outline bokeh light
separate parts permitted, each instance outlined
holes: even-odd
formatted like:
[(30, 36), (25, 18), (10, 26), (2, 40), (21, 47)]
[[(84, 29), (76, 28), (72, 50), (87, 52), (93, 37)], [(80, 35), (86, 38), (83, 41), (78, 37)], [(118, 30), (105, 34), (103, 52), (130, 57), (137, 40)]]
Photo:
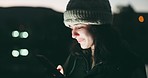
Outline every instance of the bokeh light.
[(26, 49), (20, 49), (20, 55), (25, 56), (27, 56), (29, 53), (30, 52)]
[(21, 32), (20, 34), (20, 38), (27, 38), (29, 36), (28, 32), (24, 31), (26, 32)]
[(14, 57), (18, 57), (19, 55), (19, 51), (15, 50), (12, 51), (12, 56)]
[(15, 30), (15, 31), (12, 32), (12, 37), (18, 37), (19, 36), (19, 32)]
[(144, 16), (139, 16), (138, 18), (139, 22), (142, 22), (140, 23), (144, 22), (145, 18), (144, 20)]

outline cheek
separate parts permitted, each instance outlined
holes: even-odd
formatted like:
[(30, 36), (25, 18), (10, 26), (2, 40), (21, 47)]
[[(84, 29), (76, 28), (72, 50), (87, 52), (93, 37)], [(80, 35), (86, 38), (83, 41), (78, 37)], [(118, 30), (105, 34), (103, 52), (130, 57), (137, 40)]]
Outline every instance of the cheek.
[(89, 40), (92, 41), (93, 41), (93, 37), (90, 33), (86, 33), (85, 37)]
[(94, 42), (92, 35), (89, 33), (87, 32), (83, 33), (85, 32), (81, 33), (80, 32), (80, 37), (84, 39), (84, 40), (85, 41), (80, 43), (81, 47), (81, 48), (86, 49), (92, 47), (92, 46)]
[(79, 32), (80, 37), (85, 39), (87, 43), (93, 43), (93, 36), (86, 30), (82, 31), (84, 32)]
[(91, 46), (92, 44), (93, 46), (94, 41), (93, 37), (90, 35), (86, 35), (85, 37), (87, 45)]
[(93, 38), (91, 37), (89, 37), (88, 42), (91, 46), (94, 42)]
[(85, 37), (85, 38), (84, 42), (80, 43), (81, 47), (81, 48), (86, 49), (91, 48), (93, 45), (93, 39), (90, 37)]

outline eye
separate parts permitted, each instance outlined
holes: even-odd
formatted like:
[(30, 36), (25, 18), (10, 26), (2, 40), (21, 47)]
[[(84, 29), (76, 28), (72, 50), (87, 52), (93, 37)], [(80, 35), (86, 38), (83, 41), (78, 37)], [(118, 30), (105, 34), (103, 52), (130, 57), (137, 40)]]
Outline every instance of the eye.
[(79, 27), (76, 28), (78, 29), (86, 28), (83, 26), (79, 26)]
[(68, 27), (70, 28), (68, 29), (73, 30), (73, 27), (71, 26)]
[(69, 25), (68, 27), (71, 29), (72, 29), (72, 26)]
[(82, 27), (77, 27), (77, 29), (80, 29), (84, 27)]

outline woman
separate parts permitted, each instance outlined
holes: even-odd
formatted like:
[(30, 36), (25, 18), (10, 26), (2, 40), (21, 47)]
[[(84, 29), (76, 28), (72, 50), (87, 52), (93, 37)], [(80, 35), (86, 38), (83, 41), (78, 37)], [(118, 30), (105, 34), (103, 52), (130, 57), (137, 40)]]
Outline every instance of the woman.
[(135, 70), (140, 67), (140, 60), (137, 59), (126, 47), (123, 42), (120, 38), (115, 30), (109, 25), (100, 26), (79, 24), (70, 27), (72, 30), (72, 38), (76, 39), (78, 43), (75, 42), (71, 50), (71, 53), (66, 62), (64, 66), (64, 73), (63, 70), (59, 65), (57, 69), (61, 69), (64, 74), (69, 78), (132, 78), (133, 75)]
[(132, 54), (124, 43), (124, 42), (113, 28), (111, 25), (112, 23), (112, 19), (111, 8), (108, 0), (70, 0), (64, 13), (64, 22), (67, 27), (71, 28), (72, 38), (76, 39), (75, 40), (71, 49), (71, 52), (66, 62), (63, 66), (63, 67), (60, 65), (56, 68), (60, 70), (61, 74), (62, 73), (68, 78), (132, 78), (134, 73), (137, 68), (141, 67), (141, 64), (139, 59), (137, 58)]

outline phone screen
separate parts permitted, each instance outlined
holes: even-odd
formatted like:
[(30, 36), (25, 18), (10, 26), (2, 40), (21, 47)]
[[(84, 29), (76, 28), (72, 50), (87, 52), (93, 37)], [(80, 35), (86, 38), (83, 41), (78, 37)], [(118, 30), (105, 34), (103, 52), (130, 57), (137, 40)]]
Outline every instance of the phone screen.
[(64, 78), (64, 76), (61, 72), (60, 74), (60, 70), (59, 72), (54, 65), (53, 66), (53, 62), (52, 64), (51, 61), (44, 56), (42, 55), (36, 55), (36, 57), (41, 63), (42, 65), (43, 63), (43, 67), (44, 65), (47, 69), (47, 73), (48, 71), (50, 75), (54, 78)]

